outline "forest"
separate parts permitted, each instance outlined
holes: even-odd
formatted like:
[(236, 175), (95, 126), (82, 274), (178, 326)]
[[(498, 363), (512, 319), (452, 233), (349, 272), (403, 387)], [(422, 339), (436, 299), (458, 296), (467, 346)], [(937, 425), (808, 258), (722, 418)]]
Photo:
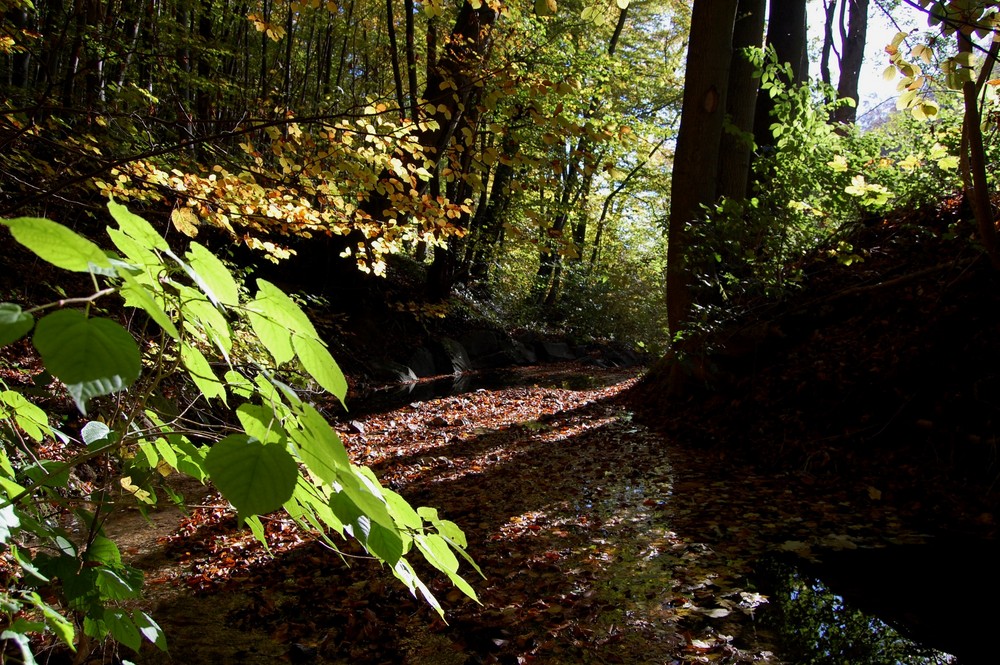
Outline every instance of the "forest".
[(996, 537), (1000, 384), (997, 212), (1000, 114), (1000, 1), (949, 0), (0, 0), (0, 577), (0, 663), (856, 663), (993, 663), (991, 591), (1000, 590)]

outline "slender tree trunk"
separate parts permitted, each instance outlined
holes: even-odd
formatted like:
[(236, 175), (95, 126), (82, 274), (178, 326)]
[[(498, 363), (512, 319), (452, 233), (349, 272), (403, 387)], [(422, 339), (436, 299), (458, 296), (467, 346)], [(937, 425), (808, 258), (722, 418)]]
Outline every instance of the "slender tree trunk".
[(832, 78), (830, 70), (830, 56), (835, 50), (833, 27), (836, 17), (838, 2), (841, 0), (823, 0), (824, 12), (824, 35), (821, 49), (820, 68), (821, 80), (828, 85), (832, 85)]
[(389, 41), (389, 57), (391, 64), (393, 75), (394, 86), (399, 113), (401, 119), (406, 117), (407, 111), (407, 106), (404, 96), (402, 77), (399, 53), (396, 34), (394, 13), (393, 8), (393, 0), (386, 0), (386, 10), (387, 30)]
[[(968, 175), (963, 176), (964, 194), (974, 213), (983, 246), (994, 268), (1000, 270), (1000, 248), (998, 244), (995, 218), (989, 193), (985, 163), (985, 155), (978, 98), (978, 90), (982, 85), (976, 81), (970, 80), (963, 83), (963, 93), (965, 108), (963, 124), (963, 156), (967, 156), (967, 165)], [(997, 59), (999, 42), (993, 42), (979, 78), (984, 84)], [(973, 48), (970, 38), (957, 31), (958, 53), (971, 53)]]
[(290, 112), (293, 98), (292, 85), (292, 76), (294, 32), (295, 25), (294, 20), (294, 13), (292, 7), (292, 3), (289, 3), (286, 19), (285, 38), (285, 47), (286, 47), (284, 67), (284, 93), (285, 111), (287, 115)]
[(414, 20), (416, 11), (415, 9), (414, 0), (404, 0), (405, 22), (405, 50), (410, 106), (409, 113), (412, 120), (417, 121), (418, 103), (417, 63), (415, 49), (415, 31)]
[(716, 200), (719, 154), (726, 104), (725, 95), (727, 90), (737, 0), (694, 0), (692, 14), (681, 121), (676, 147), (671, 188), (671, 207), (668, 228), (667, 273), (667, 310), (669, 332), (676, 337), (688, 324), (692, 302), (691, 277), (687, 268), (686, 256), (689, 249), (689, 227), (698, 217), (702, 205), (710, 205)]
[(859, 102), (859, 79), (866, 44), (869, 0), (842, 0), (849, 3), (848, 26), (840, 60), (840, 74), (838, 88), (838, 97), (854, 99), (854, 106), (840, 106), (834, 113), (834, 119), (839, 122), (852, 125), (857, 119), (857, 106)]

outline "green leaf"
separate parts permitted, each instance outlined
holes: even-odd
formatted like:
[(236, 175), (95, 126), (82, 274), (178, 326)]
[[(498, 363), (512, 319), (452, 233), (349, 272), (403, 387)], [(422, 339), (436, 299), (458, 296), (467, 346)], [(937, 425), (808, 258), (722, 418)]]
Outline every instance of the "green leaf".
[(72, 622), (44, 601), (35, 591), (30, 594), (30, 599), (33, 605), (42, 611), (47, 626), (61, 641), (75, 651), (75, 630)]
[(275, 443), (284, 445), (287, 435), (276, 416), (273, 410), (265, 406), (249, 403), (245, 403), (238, 406), (236, 415), (246, 434), (266, 444)]
[(88, 547), (84, 556), (85, 561), (96, 562), (112, 566), (121, 566), (122, 562), (120, 551), (115, 542), (103, 536), (98, 535)]
[(257, 296), (247, 306), (251, 326), (275, 360), (276, 364), (280, 365), (291, 360), (295, 354), (292, 344), (292, 334), (297, 333), (319, 340), (318, 334), (306, 315), (296, 303), (277, 287), (261, 278), (256, 281), (258, 288)]
[(177, 286), (182, 299), (181, 314), (185, 321), (187, 328), (198, 335), (203, 335), (220, 349), (225, 355), (231, 350), (232, 342), (231, 330), (225, 316), (198, 290), (184, 286)]
[(372, 523), (367, 538), (362, 542), (370, 553), (391, 566), (395, 565), (403, 555), (404, 545), (399, 533), (394, 529), (387, 529), (376, 523)]
[(230, 272), (222, 262), (206, 248), (193, 241), (186, 255), (191, 267), (199, 279), (195, 281), (209, 297), (231, 307), (239, 305), (239, 293), (237, 285)]
[(90, 421), (81, 429), (81, 436), (89, 450), (93, 450), (101, 448), (106, 444), (110, 429), (105, 423), (98, 421)]
[(132, 585), (115, 571), (108, 568), (99, 567), (95, 569), (96, 573), (96, 586), (104, 597), (113, 600), (124, 600), (138, 598), (141, 594), (141, 588), (137, 588)]
[(452, 574), (457, 572), (459, 563), (448, 543), (440, 536), (436, 534), (427, 534), (414, 536), (414, 542), (424, 555), (428, 562), (446, 574)]
[(225, 387), (218, 379), (204, 355), (196, 348), (188, 344), (182, 344), (181, 349), (181, 359), (192, 380), (206, 399), (220, 398), (224, 403), (226, 399)]
[(15, 391), (6, 390), (0, 393), (0, 402), (7, 405), (11, 410), (18, 426), (32, 439), (39, 442), (52, 431), (48, 423), (47, 414), (40, 408), (29, 401), (21, 394)]
[(352, 469), (338, 473), (338, 481), (343, 491), (360, 510), (373, 521), (389, 529), (395, 529), (396, 525), (388, 511), (386, 505), (377, 489), (372, 487), (369, 480), (361, 475), (356, 467), (350, 468)]
[(23, 474), (33, 482), (45, 487), (67, 487), (69, 480), (69, 473), (70, 465), (66, 463), (49, 460), (43, 460), (24, 467)]
[(121, 271), (120, 276), (125, 284), (120, 292), (126, 306), (144, 310), (172, 339), (178, 340), (180, 336), (174, 323), (164, 310), (156, 301), (150, 291), (133, 276), (126, 271)]
[(265, 514), (278, 509), (292, 496), (298, 476), (298, 468), (293, 458), (283, 447), (273, 444), (267, 445), (243, 435), (230, 435), (213, 445), (205, 459), (205, 465), (215, 485), (240, 514)]
[(48, 370), (65, 384), (80, 411), (86, 414), (86, 404), (89, 399), (123, 390), (137, 379), (141, 370), (140, 352), (132, 336), (120, 325), (107, 319), (91, 318), (76, 310), (59, 310), (41, 319), (37, 324), (33, 342)]
[(124, 206), (112, 200), (108, 202), (108, 208), (112, 216), (117, 222), (121, 230), (144, 247), (163, 250), (168, 250), (169, 246), (163, 238), (146, 220), (131, 212)]
[(159, 625), (147, 614), (140, 610), (133, 610), (132, 615), (132, 619), (143, 636), (162, 651), (167, 651), (167, 644), (165, 634)]
[(401, 496), (395, 492), (383, 487), (382, 494), (385, 499), (389, 511), (394, 520), (399, 524), (414, 530), (418, 530), (422, 528), (423, 522), (420, 517), (410, 504)]
[(331, 483), (336, 479), (338, 471), (344, 471), (350, 469), (350, 462), (346, 449), (336, 433), (322, 415), (312, 405), (302, 404), (299, 421), (303, 429), (293, 432), (293, 437), (303, 462), (309, 470), (325, 483)]
[(4, 630), (0, 635), (0, 640), (11, 640), (20, 648), (22, 662), (26, 665), (37, 665), (37, 661), (35, 660), (30, 646), (30, 642), (27, 636), (23, 633), (16, 631), (17, 621), (10, 629)]
[(342, 372), (332, 356), (322, 342), (315, 338), (293, 335), (292, 340), (293, 347), (302, 365), (321, 387), (337, 397), (343, 405), (347, 392), (347, 383)]
[(18, 340), (30, 331), (34, 324), (34, 320), (31, 314), (22, 312), (21, 307), (15, 304), (9, 303), (2, 303), (0, 306), (0, 346), (4, 346)]
[(141, 648), (141, 636), (139, 631), (132, 619), (124, 610), (108, 608), (104, 613), (104, 620), (112, 638), (136, 652)]
[(9, 541), (13, 531), (20, 526), (20, 520), (13, 505), (7, 505), (0, 509), (0, 544), (5, 544)]
[(9, 227), (14, 238), (42, 259), (62, 269), (78, 272), (89, 272), (95, 269), (112, 270), (111, 263), (99, 246), (68, 228), (56, 222), (41, 218), (22, 217), (0, 221)]

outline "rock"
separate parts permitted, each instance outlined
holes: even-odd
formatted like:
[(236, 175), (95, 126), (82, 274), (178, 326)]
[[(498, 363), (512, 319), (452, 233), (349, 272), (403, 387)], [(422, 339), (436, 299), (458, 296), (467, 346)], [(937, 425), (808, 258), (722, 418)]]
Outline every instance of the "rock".
[(534, 350), (525, 344), (517, 340), (511, 340), (511, 349), (515, 359), (515, 364), (520, 365), (532, 365), (538, 363), (538, 357)]
[(466, 349), (456, 340), (444, 337), (431, 341), (431, 347), (434, 363), (438, 374), (460, 374), (473, 370), (473, 364)]
[(407, 363), (415, 375), (420, 378), (432, 376), (439, 374), (436, 365), (434, 355), (431, 350), (426, 347), (419, 347), (413, 351)]
[(544, 359), (555, 361), (563, 360), (565, 361), (574, 360), (578, 357), (572, 351), (567, 343), (563, 342), (559, 342), (541, 341), (537, 346), (540, 356)]

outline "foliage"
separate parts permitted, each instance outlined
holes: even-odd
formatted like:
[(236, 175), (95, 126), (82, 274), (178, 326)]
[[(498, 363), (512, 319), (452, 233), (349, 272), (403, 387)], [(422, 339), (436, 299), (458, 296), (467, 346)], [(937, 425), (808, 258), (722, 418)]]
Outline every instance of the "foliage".
[[(414, 508), (394, 492), (382, 486), (370, 469), (352, 463), (339, 437), (317, 408), (303, 399), (296, 385), (316, 384), (342, 402), (348, 385), (315, 328), (297, 303), (271, 283), (258, 278), (252, 298), (211, 251), (194, 241), (182, 258), (151, 225), (113, 201), (108, 206), (118, 226), (107, 231), (119, 254), (103, 252), (97, 245), (56, 222), (32, 217), (0, 220), (21, 244), (56, 267), (92, 275), (94, 294), (25, 309), (14, 303), (0, 304), (0, 342), (10, 345), (33, 331), (32, 342), (48, 373), (60, 380), (87, 420), (77, 435), (50, 426), (51, 416), (26, 398), (27, 390), (2, 385), (3, 446), (0, 450), (0, 532), (9, 583), (0, 598), (6, 618), (4, 637), (20, 644), (26, 661), (31, 659), (27, 634), (50, 631), (72, 648), (85, 637), (101, 639), (107, 635), (137, 651), (143, 638), (165, 649), (164, 635), (150, 616), (123, 603), (141, 596), (142, 574), (123, 562), (116, 544), (104, 536), (100, 527), (114, 508), (130, 502), (144, 509), (166, 497), (181, 501), (163, 481), (176, 472), (214, 483), (258, 538), (265, 540), (260, 515), (279, 510), (334, 548), (327, 532), (353, 537), (404, 584), (443, 615), (443, 609), (406, 557), (417, 552), (471, 599), (476, 594), (459, 573), (458, 554), (479, 571), (467, 554), (463, 531), (430, 508)], [(178, 389), (178, 374), (191, 381), (204, 401), (230, 415), (233, 422), (221, 431), (190, 431), (167, 396)], [(95, 301), (114, 294), (150, 318), (136, 338), (113, 319), (94, 316)], [(98, 463), (112, 473), (101, 483), (81, 483), (77, 469)], [(38, 455), (38, 449), (57, 438), (64, 443), (64, 455), (56, 461)]]
[(692, 262), (698, 269), (696, 308), (703, 324), (720, 319), (724, 307), (731, 315), (763, 296), (775, 297), (798, 282), (797, 267), (802, 256), (821, 250), (833, 259), (849, 264), (858, 258), (840, 232), (843, 226), (901, 205), (918, 206), (960, 187), (957, 156), (961, 135), (961, 112), (948, 102), (934, 106), (938, 111), (930, 125), (910, 114), (896, 114), (881, 126), (866, 132), (831, 121), (835, 108), (851, 100), (835, 100), (834, 90), (820, 83), (789, 86), (787, 65), (777, 65), (771, 53), (752, 52), (759, 69), (762, 91), (775, 99), (773, 123), (774, 147), (758, 155), (754, 165), (754, 197), (743, 203), (722, 200), (695, 224)]

